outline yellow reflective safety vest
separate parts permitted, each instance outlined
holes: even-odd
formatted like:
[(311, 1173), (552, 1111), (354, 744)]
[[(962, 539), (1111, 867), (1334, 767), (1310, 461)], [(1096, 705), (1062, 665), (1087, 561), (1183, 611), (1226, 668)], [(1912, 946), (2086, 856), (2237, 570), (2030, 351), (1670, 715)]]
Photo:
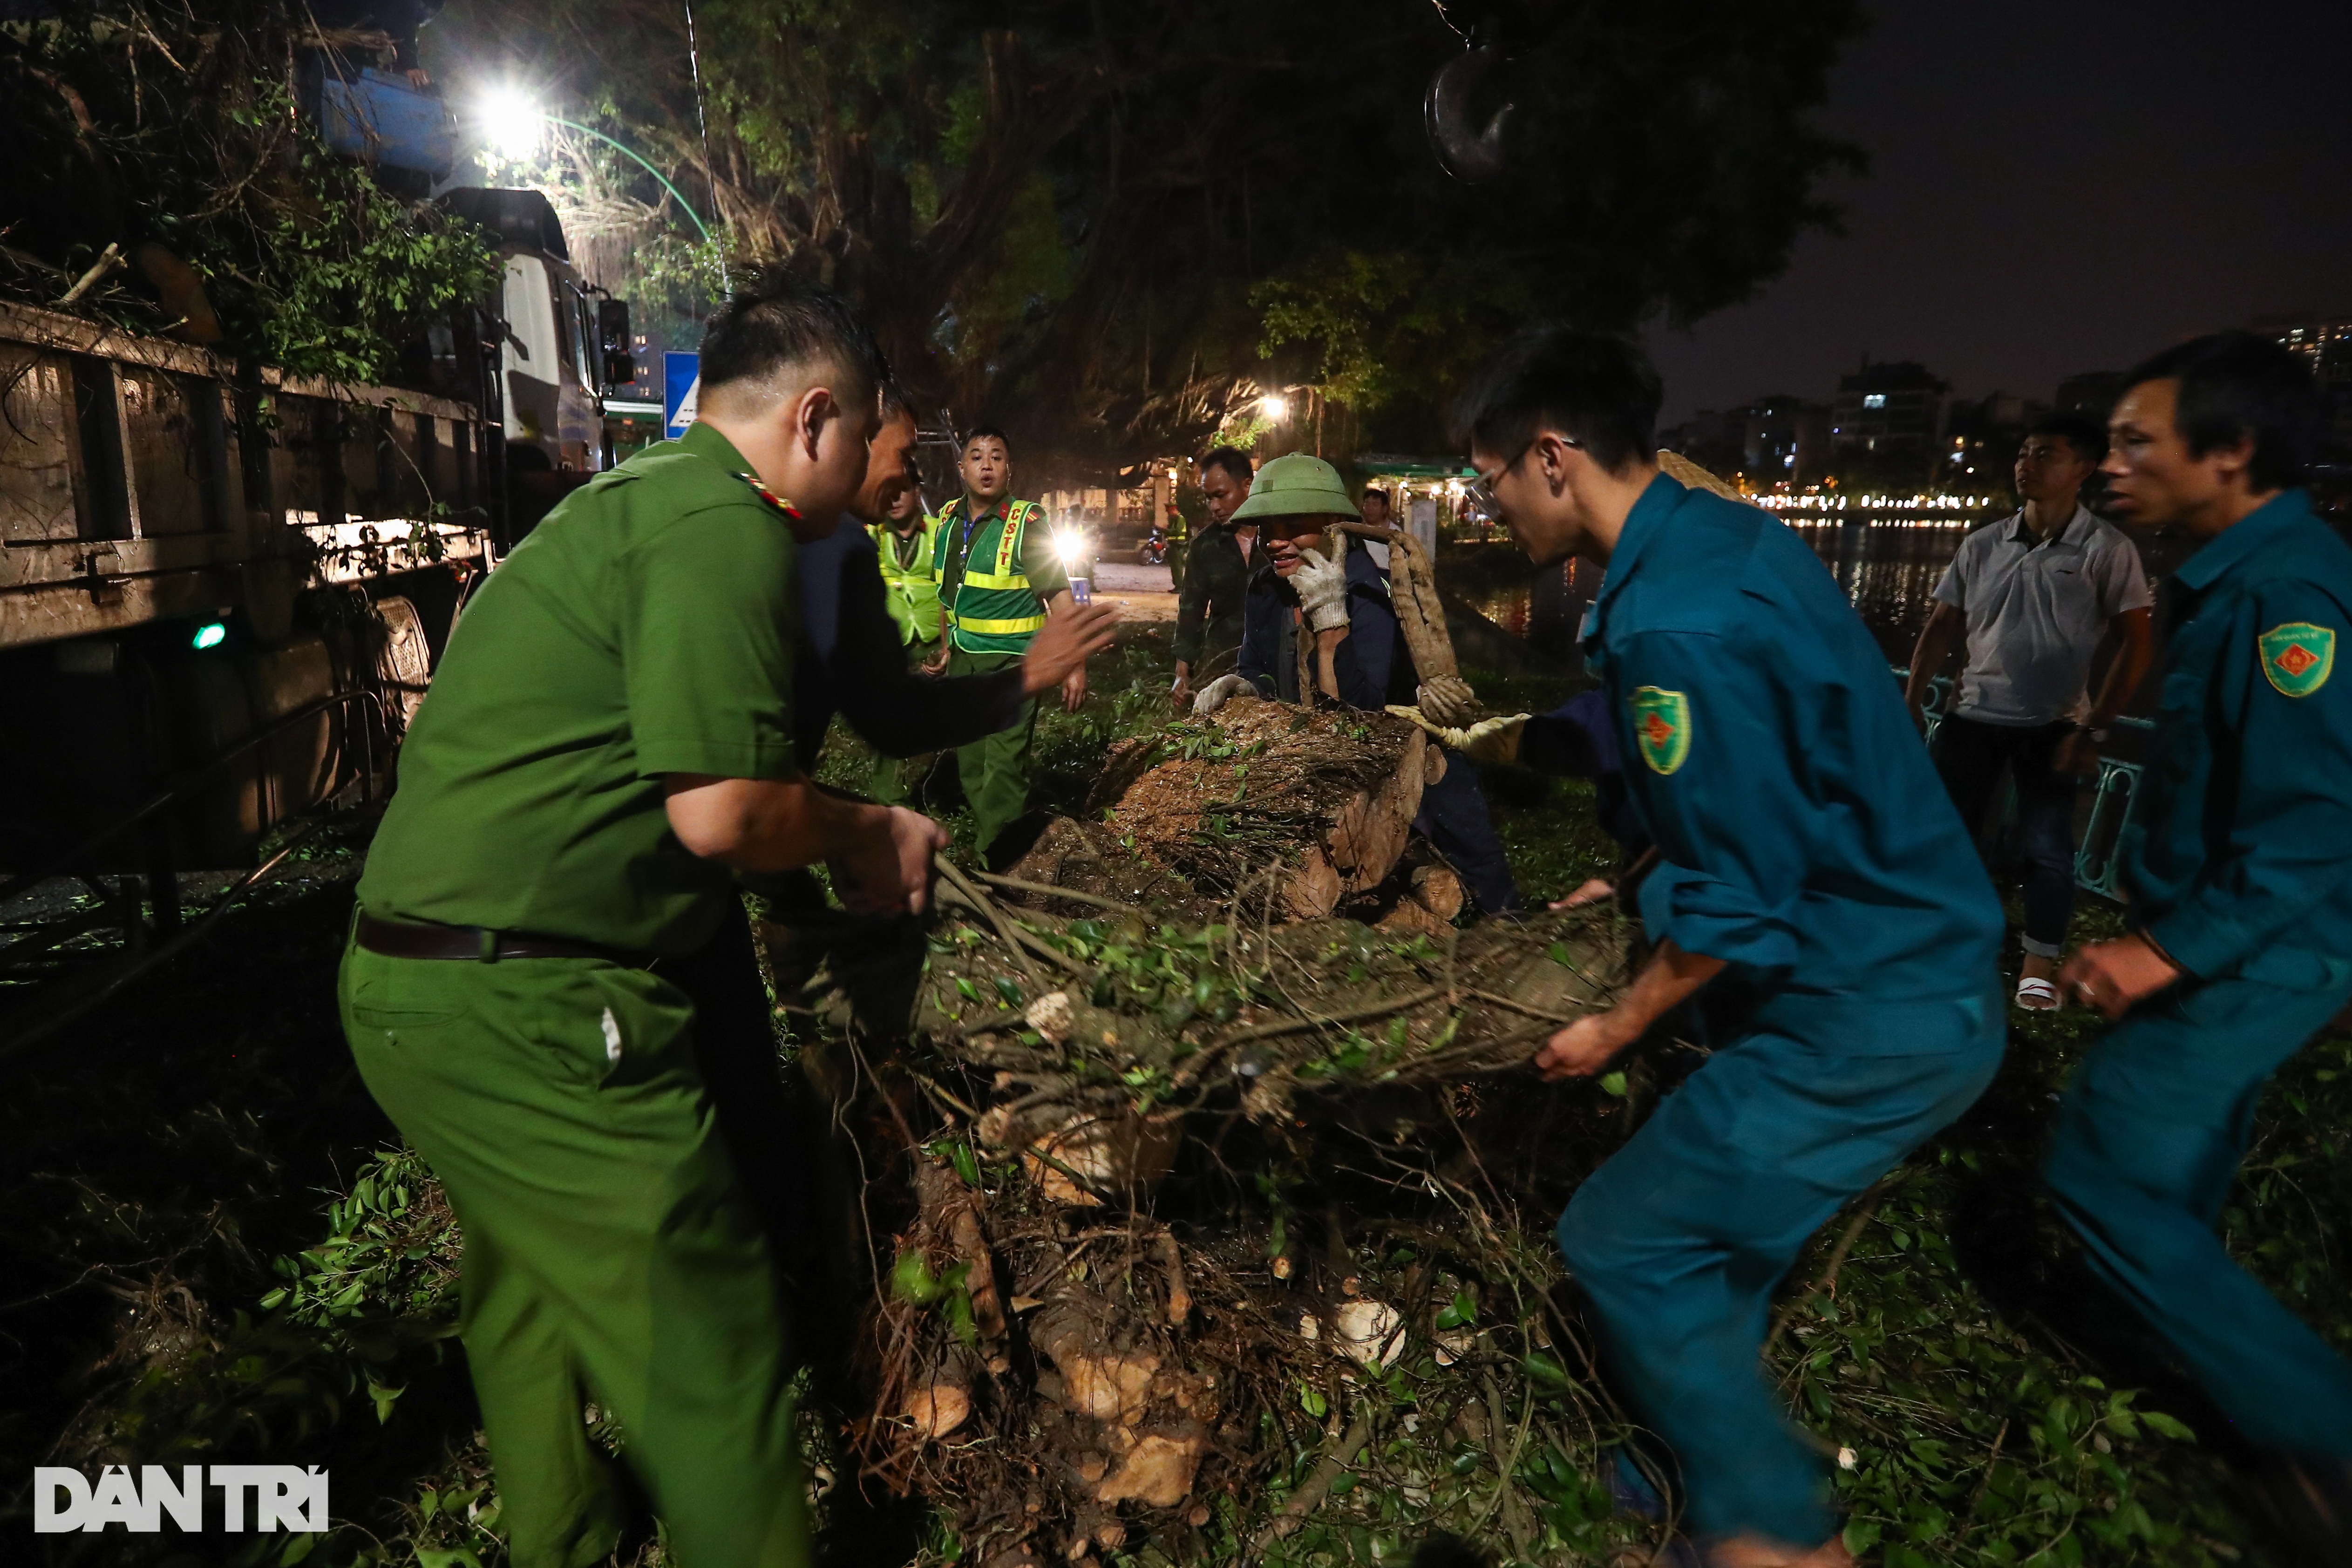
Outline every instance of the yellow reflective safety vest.
[[(942, 518), (927, 515), (919, 532), (902, 538), (887, 524), (869, 525), (868, 531), (876, 541), (889, 613), (899, 628), (904, 643), (928, 644), (937, 641), (940, 624), (940, 606), (934, 558)], [(909, 552), (902, 560), (901, 550)]]
[(973, 653), (1023, 653), (1045, 619), (1044, 606), (1025, 571), (1023, 547), (1027, 527), (1044, 519), (1044, 509), (1032, 501), (1015, 500), (973, 521), (968, 520), (965, 497), (956, 497), (940, 510), (934, 559), (934, 581), (944, 583), (950, 552), (961, 548), (964, 566), (947, 610), (953, 627), (953, 646)]

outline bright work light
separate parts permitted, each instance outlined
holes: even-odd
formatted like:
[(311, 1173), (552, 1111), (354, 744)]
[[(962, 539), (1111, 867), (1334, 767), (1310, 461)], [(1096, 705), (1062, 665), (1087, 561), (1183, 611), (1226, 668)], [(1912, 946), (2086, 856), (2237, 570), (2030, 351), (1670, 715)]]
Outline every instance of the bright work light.
[(215, 622), (203, 625), (196, 630), (192, 639), (192, 646), (198, 651), (210, 649), (225, 643), (227, 634), (226, 625), (221, 622)]
[(518, 162), (533, 159), (539, 154), (545, 123), (544, 112), (522, 92), (510, 87), (496, 89), (481, 102), (480, 118), (486, 141), (503, 157)]
[(1279, 422), (1287, 415), (1287, 400), (1283, 395), (1269, 393), (1261, 398), (1261, 410), (1265, 416), (1271, 421)]
[(1087, 540), (1083, 534), (1074, 529), (1056, 530), (1054, 540), (1056, 553), (1066, 571), (1075, 571), (1084, 563), (1087, 554)]

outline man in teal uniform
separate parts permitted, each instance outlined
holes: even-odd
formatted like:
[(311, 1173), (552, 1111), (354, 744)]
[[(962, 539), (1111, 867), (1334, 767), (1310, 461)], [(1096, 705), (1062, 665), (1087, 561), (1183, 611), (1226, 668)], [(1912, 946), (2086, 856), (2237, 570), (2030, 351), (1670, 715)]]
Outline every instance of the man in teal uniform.
[(778, 279), (740, 293), (712, 318), (703, 343), (701, 423), (575, 491), (493, 573), (459, 623), (402, 752), (399, 789), (371, 850), (340, 985), (343, 1024), (368, 1087), (441, 1180), (464, 1232), (462, 1337), (489, 1437), (512, 1561), (520, 1568), (582, 1568), (613, 1551), (622, 1521), (614, 1479), (582, 1420), (588, 1399), (618, 1417), (628, 1467), (646, 1490), (683, 1568), (797, 1568), (808, 1552), (775, 1260), (716, 1124), (688, 996), (650, 967), (703, 946), (736, 898), (734, 874), (829, 862), (852, 904), (877, 912), (922, 907), (939, 829), (915, 813), (824, 795), (795, 769), (791, 708), (799, 542), (828, 533), (862, 483), (886, 368), (866, 329), (830, 294)]
[[(1002, 430), (982, 425), (966, 434), (959, 466), (964, 492), (941, 509), (934, 558), (940, 601), (946, 610), (938, 656), (926, 668), (958, 675), (991, 674), (1019, 664), (1049, 611), (1066, 614), (1073, 604), (1067, 576), (1055, 550), (1048, 520), (1039, 505), (1013, 497), (1009, 443)], [(1026, 813), (1034, 764), (1034, 701), (1024, 701), (1018, 722), (954, 751), (961, 781), (974, 820), (975, 841), (984, 860), (999, 869), (1024, 849), (1004, 831)], [(1083, 666), (1062, 685), (1066, 709), (1076, 712), (1087, 691)]]
[(2269, 1077), (2352, 998), (2352, 682), (2332, 679), (2352, 617), (2352, 551), (2314, 513), (2301, 486), (2320, 413), (2304, 362), (2274, 341), (2230, 332), (2179, 345), (2138, 366), (2112, 417), (2108, 473), (2116, 508), (2130, 522), (2170, 526), (2203, 543), (2167, 586), (2161, 705), (2136, 821), (2121, 847), (2133, 933), (2084, 949), (2060, 977), (2063, 988), (2122, 1022), (2088, 1055), (2068, 1088), (2045, 1174), (2064, 1217), (2084, 1239), (2092, 1272), (2116, 1291), (2258, 1451), (2249, 1479), (2309, 1562), (2352, 1562), (2352, 1366), (2232, 1260), (2215, 1228), (2251, 1136), (2255, 1105)]
[(1617, 1155), (1584, 1183), (1559, 1225), (1559, 1241), (1591, 1305), (1607, 1371), (1640, 1420), (1673, 1449), (1695, 1532), (1721, 1568), (1849, 1563), (1826, 1502), (1826, 1472), (1759, 1372), (1769, 1295), (1810, 1235), (1848, 1200), (1965, 1109), (1990, 1082), (2000, 1059), (2003, 1017), (1995, 967), (2003, 917), (1966, 833), (1919, 745), (1883, 654), (1812, 551), (1769, 515), (1662, 476), (1649, 456), (1661, 383), (1637, 348), (1612, 338), (1542, 328), (1505, 347), (1465, 397), (1461, 416), (1488, 502), (1539, 566), (1574, 553), (1607, 568), (1585, 642), (1617, 725), (1626, 779), (1660, 860), (1638, 889), (1638, 908), (1656, 951), (1617, 1007), (1554, 1034), (1536, 1060), (1549, 1078), (1598, 1074), (1671, 1009), (1699, 991), (1714, 1051)]

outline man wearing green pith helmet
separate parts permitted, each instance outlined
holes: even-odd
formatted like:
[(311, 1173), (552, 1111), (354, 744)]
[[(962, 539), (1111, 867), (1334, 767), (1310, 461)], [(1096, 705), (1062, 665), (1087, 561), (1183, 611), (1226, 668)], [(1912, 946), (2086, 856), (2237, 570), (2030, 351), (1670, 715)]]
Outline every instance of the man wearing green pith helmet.
[[(994, 426), (980, 426), (965, 436), (959, 465), (964, 492), (942, 507), (933, 557), (939, 600), (945, 609), (938, 653), (926, 668), (956, 675), (994, 672), (1019, 663), (1050, 609), (1066, 612), (1073, 604), (1067, 574), (1057, 554), (1043, 507), (1011, 497), (1012, 471), (1008, 437)], [(974, 820), (975, 841), (983, 858), (997, 869), (1017, 857), (1022, 848), (1006, 831), (1026, 813), (1034, 765), (1034, 701), (1030, 701), (1014, 725), (955, 751), (957, 768)], [(1086, 696), (1087, 680), (1083, 666), (1063, 682), (1065, 708), (1075, 713)]]

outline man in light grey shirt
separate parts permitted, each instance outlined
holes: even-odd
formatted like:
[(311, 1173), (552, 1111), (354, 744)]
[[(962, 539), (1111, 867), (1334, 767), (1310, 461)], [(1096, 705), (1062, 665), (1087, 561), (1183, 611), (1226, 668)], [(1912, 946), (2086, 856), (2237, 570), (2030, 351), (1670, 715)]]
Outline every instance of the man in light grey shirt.
[[(2020, 836), (2027, 861), (2019, 1006), (2045, 1011), (2060, 1005), (2054, 981), (2072, 912), (2074, 887), (2073, 820), (2078, 777), (2093, 771), (2109, 725), (2131, 697), (2153, 657), (2149, 590), (2136, 547), (2121, 531), (2083, 507), (2078, 494), (2106, 453), (2105, 430), (2086, 417), (2059, 413), (2035, 423), (2021, 448), (2014, 471), (2022, 510), (1968, 536), (1934, 592), (1936, 607), (1915, 648), (1906, 696), (1917, 718), (1930, 685), (1964, 639), (1967, 657), (1956, 700), (1937, 732), (1934, 759), (1970, 831), (1979, 831), (2004, 768), (2016, 781)], [(2094, 656), (2110, 629), (2121, 642), (2094, 702), (2087, 687)]]

